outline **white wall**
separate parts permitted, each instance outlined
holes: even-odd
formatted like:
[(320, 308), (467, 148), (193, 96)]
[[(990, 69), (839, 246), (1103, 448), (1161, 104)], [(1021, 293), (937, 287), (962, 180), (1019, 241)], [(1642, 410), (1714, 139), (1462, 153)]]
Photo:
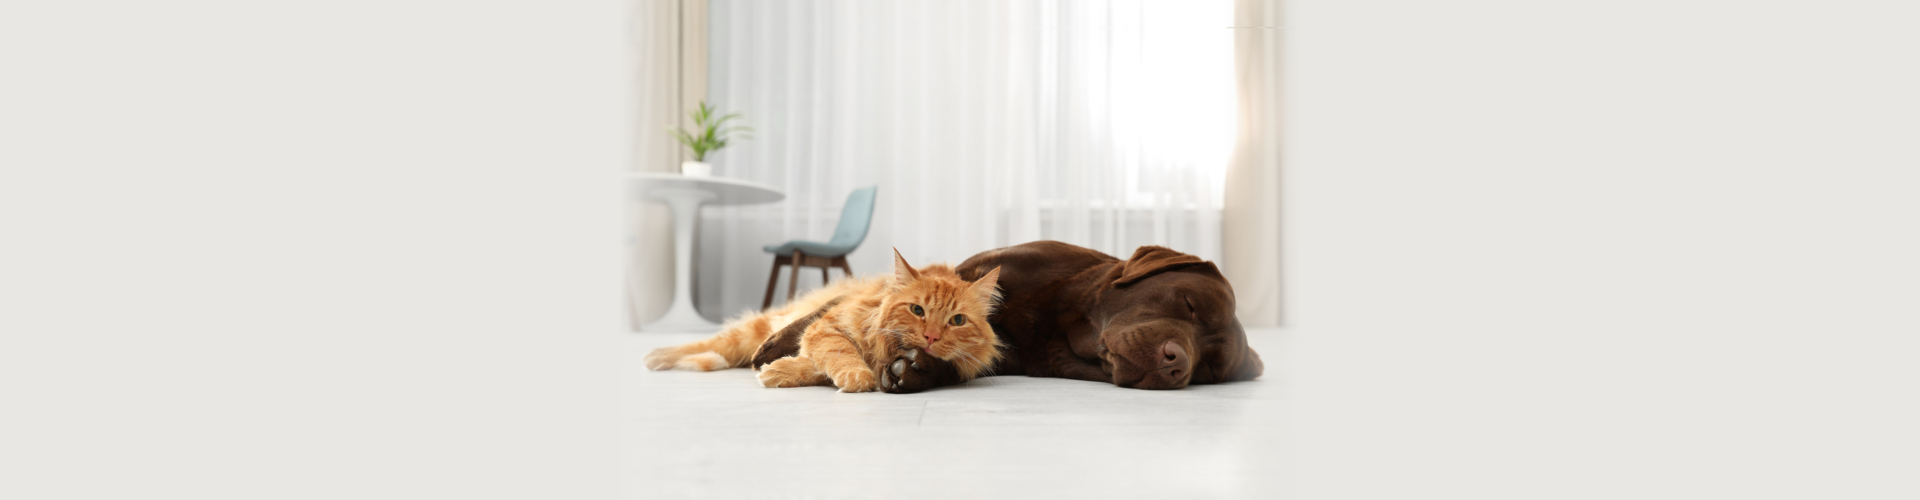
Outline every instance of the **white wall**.
[(621, 336), (620, 211), (628, 119), (626, 6), (617, 2), (490, 2), (434, 1), (227, 2), (182, 0), (162, 2), (0, 2), (0, 384), (0, 498), (605, 498), (617, 492), (616, 360)]
[(1286, 49), (1285, 293), (1294, 351), (1280, 367), (1297, 389), (1292, 484), (1301, 498), (1882, 498), (1916, 495), (1916, 355), (1920, 354), (1920, 77), (1920, 8), (1901, 2), (1369, 2), (1289, 1)]

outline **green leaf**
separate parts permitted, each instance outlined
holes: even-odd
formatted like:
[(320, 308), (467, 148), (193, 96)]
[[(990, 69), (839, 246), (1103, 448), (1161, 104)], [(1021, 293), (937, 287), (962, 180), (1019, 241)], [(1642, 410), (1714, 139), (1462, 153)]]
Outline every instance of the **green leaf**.
[(696, 131), (689, 131), (681, 127), (675, 127), (669, 131), (673, 137), (694, 152), (695, 161), (704, 161), (705, 154), (724, 148), (734, 139), (750, 139), (752, 129), (745, 126), (722, 127), (726, 122), (744, 118), (741, 113), (731, 113), (715, 117), (719, 110), (703, 100), (699, 102), (696, 108), (687, 112), (688, 117), (694, 121)]

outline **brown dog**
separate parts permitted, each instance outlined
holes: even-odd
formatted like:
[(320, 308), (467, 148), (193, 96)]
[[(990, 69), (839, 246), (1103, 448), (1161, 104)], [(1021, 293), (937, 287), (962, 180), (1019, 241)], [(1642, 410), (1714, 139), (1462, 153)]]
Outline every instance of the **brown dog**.
[[(1009, 349), (991, 373), (1065, 378), (1109, 382), (1122, 387), (1146, 389), (1178, 389), (1190, 384), (1210, 384), (1253, 379), (1263, 374), (1263, 362), (1248, 345), (1243, 328), (1237, 320), (1232, 288), (1211, 262), (1159, 246), (1141, 247), (1125, 262), (1094, 250), (1055, 241), (1040, 241), (984, 252), (966, 260), (956, 270), (963, 279), (974, 280), (995, 267), (1001, 268), (999, 285), (1005, 299), (988, 321)], [(909, 351), (875, 369), (882, 374), (880, 386), (885, 392), (908, 393), (960, 382), (953, 369), (936, 358)], [(755, 358), (783, 356), (781, 341), (789, 332), (783, 331), (768, 338)]]

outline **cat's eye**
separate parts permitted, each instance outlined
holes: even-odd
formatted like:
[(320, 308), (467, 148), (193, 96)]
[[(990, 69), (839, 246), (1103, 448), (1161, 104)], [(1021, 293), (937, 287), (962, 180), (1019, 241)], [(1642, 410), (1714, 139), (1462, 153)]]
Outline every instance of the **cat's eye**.
[(920, 305), (914, 304), (910, 304), (909, 308), (911, 312), (917, 316), (924, 316), (924, 309)]
[(964, 315), (955, 315), (950, 319), (949, 324), (953, 326), (963, 326), (966, 322)]

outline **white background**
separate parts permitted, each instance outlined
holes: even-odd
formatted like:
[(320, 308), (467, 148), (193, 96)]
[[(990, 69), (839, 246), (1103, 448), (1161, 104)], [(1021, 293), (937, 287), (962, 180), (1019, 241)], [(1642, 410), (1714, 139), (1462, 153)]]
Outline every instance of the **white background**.
[(622, 329), (619, 207), (626, 127), (625, 5), (617, 2), (170, 2), (0, 3), (0, 176), (0, 336), (0, 407), (0, 498), (602, 498), (617, 494), (616, 348)]
[[(1294, 349), (1269, 375), (1295, 388), (1288, 476), (1298, 498), (1888, 498), (1916, 496), (1915, 411), (1920, 162), (1916, 11), (1901, 2), (1842, 2), (1781, 6), (1748, 3), (1294, 2), (1287, 21), (1286, 312)], [(619, 184), (627, 131), (622, 3), (386, 2), (350, 3), (137, 2), (0, 6), (0, 389), (0, 497), (397, 498), (595, 498), (615, 493), (614, 344), (620, 339)]]
[(1284, 286), (1295, 351), (1284, 365), (1296, 387), (1292, 474), (1303, 498), (1910, 498), (1920, 494), (1912, 473), (1920, 470), (1920, 368), (1920, 65), (1920, 8), (1902, 2), (1322, 2), (1290, 1), (1285, 61)]

